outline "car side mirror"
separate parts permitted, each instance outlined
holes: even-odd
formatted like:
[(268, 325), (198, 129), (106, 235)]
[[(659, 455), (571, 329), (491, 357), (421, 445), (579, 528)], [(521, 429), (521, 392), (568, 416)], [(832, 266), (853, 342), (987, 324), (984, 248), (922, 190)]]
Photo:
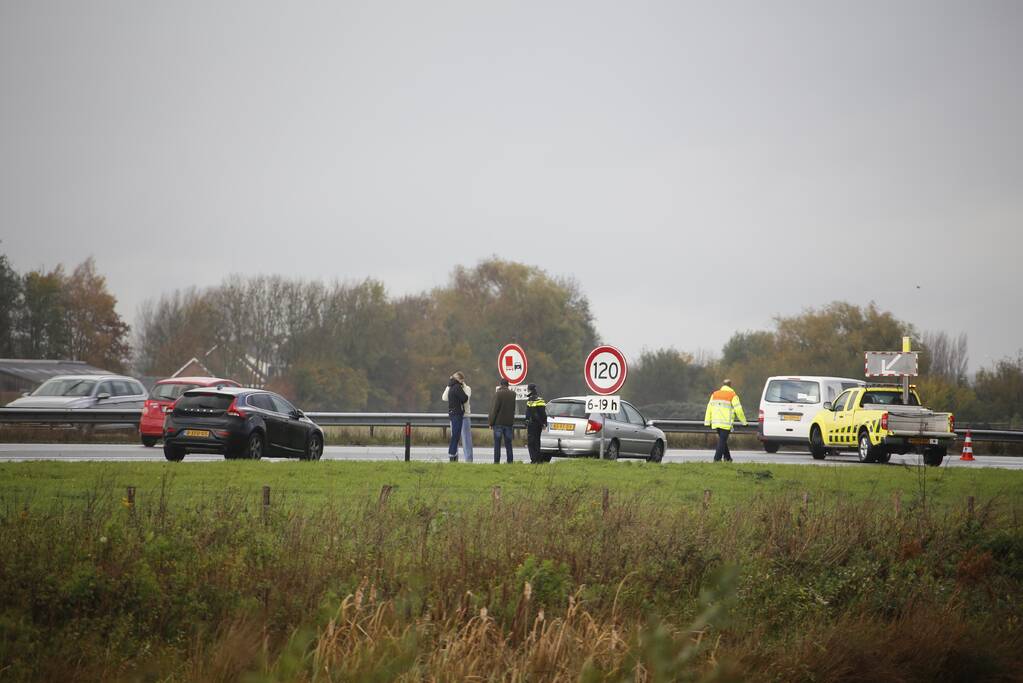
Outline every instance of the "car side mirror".
[(831, 401), (828, 401), (824, 402), (823, 407), (826, 410), (831, 410), (833, 409), (833, 405)]
[(111, 394), (104, 392), (97, 395), (97, 400), (105, 400), (111, 398)]
[(23, 397), (27, 397), (31, 395), (31, 393), (26, 391), (27, 392), (22, 392), (21, 396)]
[(291, 411), (290, 416), (294, 419), (300, 419), (304, 417), (304, 413), (300, 410), (296, 409)]

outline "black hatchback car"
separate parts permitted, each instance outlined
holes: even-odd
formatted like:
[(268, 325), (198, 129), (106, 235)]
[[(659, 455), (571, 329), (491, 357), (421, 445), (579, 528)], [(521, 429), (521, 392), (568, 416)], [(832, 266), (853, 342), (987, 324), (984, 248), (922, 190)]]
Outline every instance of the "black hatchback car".
[(322, 456), (324, 440), (322, 429), (284, 398), (272, 392), (248, 388), (219, 386), (193, 389), (184, 393), (174, 404), (173, 411), (167, 414), (164, 425), (164, 451), (167, 461), (181, 461), (189, 451), (224, 453), (226, 459), (259, 459), (264, 456), (295, 457), (305, 460), (319, 460)]

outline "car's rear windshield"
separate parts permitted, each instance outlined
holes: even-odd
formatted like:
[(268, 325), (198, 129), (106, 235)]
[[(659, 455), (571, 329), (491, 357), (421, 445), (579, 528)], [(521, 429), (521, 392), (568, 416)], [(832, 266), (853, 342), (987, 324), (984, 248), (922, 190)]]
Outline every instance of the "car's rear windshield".
[(168, 401), (173, 401), (180, 397), (185, 391), (196, 388), (201, 385), (196, 384), (178, 383), (168, 383), (155, 385), (149, 398), (157, 400)]
[(820, 385), (818, 381), (806, 380), (779, 379), (770, 381), (765, 394), (765, 400), (769, 402), (782, 403), (789, 403), (812, 404), (820, 402)]
[(197, 393), (183, 396), (179, 399), (175, 405), (175, 410), (206, 410), (225, 411), (230, 405), (234, 398), (233, 395)]
[(547, 404), (546, 409), (548, 416), (555, 417), (565, 417), (586, 418), (585, 404), (580, 401), (572, 401), (554, 400)]
[(61, 396), (76, 397), (80, 397), (89, 396), (96, 384), (95, 380), (72, 379), (58, 379), (54, 378), (47, 381), (35, 390), (32, 395), (37, 396), (44, 396), (57, 397)]
[[(866, 391), (861, 401), (861, 406), (873, 404), (882, 405), (904, 405), (902, 394), (901, 390)], [(916, 395), (910, 391), (909, 402), (909, 406), (918, 406), (920, 405)]]

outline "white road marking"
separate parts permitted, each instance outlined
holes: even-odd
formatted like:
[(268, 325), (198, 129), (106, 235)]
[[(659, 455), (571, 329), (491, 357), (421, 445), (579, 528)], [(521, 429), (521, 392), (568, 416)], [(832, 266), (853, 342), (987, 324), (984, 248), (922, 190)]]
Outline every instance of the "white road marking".
[[(108, 462), (165, 462), (162, 449), (129, 444), (0, 444), (0, 462), (17, 462), (41, 460), (71, 462), (89, 461)], [(804, 450), (779, 451), (776, 455), (758, 451), (735, 451), (731, 452), (737, 464), (775, 464), (879, 467), (859, 463), (854, 453), (831, 456), (822, 461), (815, 460)], [(401, 461), (405, 458), (403, 446), (326, 446), (323, 460), (350, 461)], [(949, 454), (942, 467), (993, 468), (1023, 470), (1023, 458), (1007, 456), (992, 456), (978, 455), (973, 462), (961, 461), (958, 455)], [(712, 462), (713, 450), (693, 450), (669, 449), (664, 456), (664, 463)], [(411, 456), (413, 461), (443, 463), (449, 460), (444, 446), (421, 446), (412, 448)], [(184, 462), (215, 462), (223, 460), (223, 456), (215, 454), (189, 453)], [(919, 465), (923, 462), (919, 455), (893, 455), (891, 465)], [(473, 464), (493, 464), (492, 451), (488, 448), (475, 448)], [(515, 451), (516, 463), (528, 462), (528, 455), (524, 447)], [(263, 458), (269, 462), (289, 462), (283, 458)], [(563, 458), (553, 462), (570, 462), (572, 458)]]

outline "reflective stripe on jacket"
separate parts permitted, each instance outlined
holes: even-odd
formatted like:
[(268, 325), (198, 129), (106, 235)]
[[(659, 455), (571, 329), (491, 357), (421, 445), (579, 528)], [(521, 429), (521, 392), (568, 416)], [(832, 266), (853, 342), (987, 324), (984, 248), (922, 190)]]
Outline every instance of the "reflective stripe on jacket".
[(706, 409), (704, 424), (713, 428), (731, 430), (734, 419), (737, 418), (745, 425), (747, 421), (737, 394), (731, 387), (724, 385), (718, 390), (712, 393)]
[(525, 420), (528, 426), (538, 426), (542, 429), (547, 426), (546, 401), (541, 397), (537, 397), (526, 402)]

